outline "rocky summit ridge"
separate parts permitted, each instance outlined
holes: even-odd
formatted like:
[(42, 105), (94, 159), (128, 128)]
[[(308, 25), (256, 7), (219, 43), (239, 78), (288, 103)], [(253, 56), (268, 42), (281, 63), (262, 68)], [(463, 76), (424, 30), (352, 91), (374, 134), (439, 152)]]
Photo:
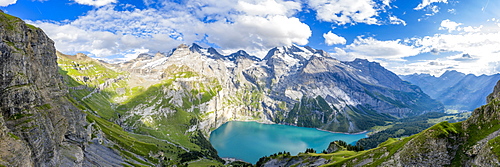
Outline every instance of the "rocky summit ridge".
[(377, 125), (385, 124), (386, 120), (417, 115), (434, 111), (443, 112), (443, 106), (422, 92), (419, 88), (404, 81), (377, 63), (359, 59), (349, 62), (338, 61), (323, 51), (294, 45), (273, 48), (262, 59), (242, 51), (223, 56), (213, 48), (204, 48), (197, 45), (181, 45), (168, 54), (141, 54), (136, 59), (117, 64), (110, 64), (93, 59), (83, 54), (67, 55), (55, 51), (54, 43), (39, 29), (2, 12), (0, 16), (0, 67), (2, 71), (0, 81), (1, 94), (0, 99), (0, 150), (8, 150), (0, 152), (0, 165), (9, 166), (178, 166), (188, 165), (199, 166), (221, 165), (223, 161), (207, 139), (211, 131), (229, 121), (254, 121), (285, 124), (342, 132), (360, 132)]

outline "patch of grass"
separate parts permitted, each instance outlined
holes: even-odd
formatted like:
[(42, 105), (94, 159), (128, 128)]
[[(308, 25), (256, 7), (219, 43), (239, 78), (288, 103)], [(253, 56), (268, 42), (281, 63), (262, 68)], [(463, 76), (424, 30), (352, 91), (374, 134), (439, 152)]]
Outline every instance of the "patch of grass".
[(207, 167), (214, 166), (218, 167), (219, 166), (223, 166), (222, 163), (219, 162), (214, 160), (202, 159), (203, 160), (193, 161), (195, 162), (190, 162), (188, 163), (188, 167)]
[(34, 115), (32, 114), (28, 114), (19, 113), (15, 114), (11, 116), (10, 117), (9, 119), (15, 120), (20, 119), (25, 117), (29, 117)]
[(49, 104), (44, 104), (40, 106), (35, 107), (38, 109), (41, 110), (48, 110), (52, 108), (53, 107)]
[(492, 139), (493, 140), (488, 141), (488, 145), (492, 148), (491, 150), (496, 156), (499, 161), (500, 161), (500, 136), (498, 136)]
[(17, 139), (15, 140), (20, 140), (20, 138), (14, 134), (10, 132), (8, 132), (9, 136), (12, 138)]

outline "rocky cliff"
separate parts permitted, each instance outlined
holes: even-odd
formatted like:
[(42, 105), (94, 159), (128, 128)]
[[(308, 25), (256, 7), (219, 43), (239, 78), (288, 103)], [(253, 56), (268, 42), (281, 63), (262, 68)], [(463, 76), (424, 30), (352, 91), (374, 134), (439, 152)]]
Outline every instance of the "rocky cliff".
[(125, 162), (124, 158), (115, 150), (109, 148), (114, 143), (100, 135), (100, 130), (92, 126), (96, 123), (88, 123), (89, 116), (82, 111), (83, 107), (74, 100), (70, 93), (58, 66), (54, 42), (46, 36), (42, 30), (26, 23), (18, 18), (0, 12), (0, 136), (0, 166), (120, 166), (124, 164), (142, 164), (134, 160)]
[(438, 77), (427, 74), (416, 74), (401, 76), (402, 79), (410, 82), (418, 86), (431, 97), (440, 101), (444, 104), (446, 109), (450, 111), (471, 111), (480, 106), (486, 103), (485, 97), (493, 91), (493, 88), (498, 80), (500, 80), (500, 74), (490, 75), (484, 75), (478, 76), (471, 74), (467, 74), (455, 71), (447, 71)]
[(70, 166), (83, 165), (83, 143), (87, 137), (84, 128), (86, 124), (85, 115), (66, 100), (67, 88), (61, 81), (61, 77), (58, 72), (54, 44), (41, 30), (25, 23), (21, 20), (12, 16), (0, 12), (0, 99), (0, 151), (0, 165), (11, 166)]
[(318, 166), (322, 165), (329, 166), (500, 166), (500, 160), (500, 82), (498, 82), (493, 92), (488, 97), (487, 104), (480, 107), (475, 110), (470, 118), (463, 122), (455, 123), (442, 122), (418, 134), (401, 139), (391, 139), (381, 144), (376, 148), (365, 151), (358, 152), (350, 151), (340, 151), (328, 154), (301, 154), (297, 156), (277, 156), (268, 158), (264, 158), (258, 163), (264, 166)]

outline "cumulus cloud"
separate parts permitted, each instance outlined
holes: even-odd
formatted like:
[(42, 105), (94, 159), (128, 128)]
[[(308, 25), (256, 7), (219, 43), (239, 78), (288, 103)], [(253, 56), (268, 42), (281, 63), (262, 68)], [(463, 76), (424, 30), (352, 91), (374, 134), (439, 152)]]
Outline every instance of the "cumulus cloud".
[(76, 3), (84, 5), (94, 6), (98, 7), (106, 5), (113, 3), (115, 3), (118, 1), (116, 0), (74, 0)]
[(292, 15), (301, 10), (301, 4), (296, 2), (276, 0), (258, 0), (246, 1), (218, 0), (191, 0), (178, 4), (170, 2), (163, 2), (163, 7), (157, 9), (151, 8), (144, 9), (116, 10), (114, 6), (108, 5), (93, 10), (71, 22), (56, 22), (38, 21), (32, 23), (45, 30), (50, 37), (56, 42), (56, 48), (61, 51), (70, 53), (87, 51), (98, 57), (105, 57), (119, 54), (124, 56), (136, 49), (141, 48), (151, 51), (167, 51), (183, 43), (188, 44), (199, 41), (204, 41), (218, 46), (224, 49), (233, 50), (243, 49), (256, 53), (262, 50), (266, 50), (272, 47), (295, 44), (304, 45), (308, 43), (308, 39), (312, 33), (308, 25)]
[[(478, 75), (499, 73), (500, 55), (500, 32), (498, 27), (495, 28), (494, 23), (490, 26), (465, 26), (459, 23), (453, 24), (446, 23), (442, 26), (448, 30), (457, 31), (460, 33), (452, 34), (439, 34), (402, 40), (393, 40), (381, 41), (370, 37), (366, 38), (362, 37), (358, 37), (353, 43), (341, 48), (334, 48), (331, 55), (341, 60), (352, 60), (355, 58), (363, 58), (379, 62), (384, 66), (394, 72), (400, 74), (427, 73), (439, 76), (447, 70), (456, 70), (465, 73), (470, 73)], [(409, 60), (408, 57), (414, 57), (422, 60)]]
[(337, 44), (346, 44), (346, 39), (343, 37), (339, 36), (335, 34), (330, 31), (327, 33), (323, 34), (323, 36), (325, 39), (325, 43), (329, 46)]
[(175, 46), (181, 43), (172, 39), (167, 36), (162, 36), (151, 38), (143, 38), (125, 34), (116, 34), (105, 31), (96, 31), (88, 30), (69, 24), (64, 25), (53, 23), (41, 22), (39, 21), (30, 23), (42, 28), (55, 42), (56, 47), (60, 52), (73, 54), (79, 52), (88, 52), (92, 56), (104, 58), (113, 55), (122, 54), (125, 59), (122, 60), (128, 60), (135, 57), (131, 57), (128, 53), (135, 50), (138, 48), (143, 48), (147, 45), (148, 47), (156, 50), (163, 49), (163, 45)]
[[(322, 21), (333, 22), (340, 24), (355, 23), (378, 24), (377, 15), (378, 17), (378, 12), (383, 10), (380, 5), (375, 2), (371, 0), (309, 0), (308, 5), (317, 12), (317, 19)], [(386, 0), (381, 3), (385, 4), (389, 4), (391, 2)]]
[(0, 0), (0, 6), (4, 6), (3, 7), (11, 5), (16, 3), (18, 1), (16, 0)]
[(294, 43), (301, 45), (305, 45), (308, 43), (308, 39), (312, 33), (308, 25), (302, 22), (297, 18), (290, 18), (278, 15), (278, 16), (261, 17), (253, 16), (240, 16), (237, 18), (235, 23), (218, 22), (207, 25), (207, 29), (208, 41), (215, 43), (222, 47), (231, 49), (232, 48), (246, 48), (252, 50), (263, 48), (267, 48), (285, 45), (291, 45)]
[[(419, 49), (413, 47), (405, 44), (400, 40), (393, 40), (383, 41), (377, 40), (371, 37), (366, 38), (358, 37), (353, 43), (345, 47), (344, 51), (337, 49), (337, 53), (332, 54), (337, 55), (344, 57), (352, 57), (363, 58), (371, 60), (381, 60), (402, 61), (402, 58), (413, 56), (419, 54)], [(350, 56), (344, 55), (349, 54)]]
[(479, 75), (484, 74), (494, 74), (500, 72), (498, 65), (500, 61), (500, 50), (498, 47), (500, 44), (500, 31), (490, 31), (477, 28), (473, 31), (467, 31), (463, 27), (460, 34), (436, 34), (432, 36), (428, 36), (421, 38), (413, 38), (415, 48), (419, 48), (422, 54), (429, 53), (451, 55), (433, 59), (405, 64), (405, 67), (400, 67), (398, 73), (412, 73), (416, 72), (425, 73), (430, 73), (435, 75), (439, 75), (445, 71), (451, 69), (466, 73), (471, 73)]
[(476, 32), (481, 32), (483, 27), (483, 25), (481, 25), (477, 27), (470, 26), (462, 27), (463, 24), (462, 23), (458, 23), (453, 21), (451, 21), (448, 19), (446, 19), (441, 22), (439, 30), (446, 30), (449, 32), (457, 31), (460, 32), (469, 32), (467, 33)]
[(448, 1), (446, 0), (422, 0), (422, 4), (421, 2), (416, 8), (415, 6), (414, 10), (419, 10), (423, 9), (428, 6), (432, 4), (433, 3), (448, 3)]
[(462, 23), (457, 23), (453, 21), (451, 21), (448, 19), (444, 20), (443, 20), (440, 25), (441, 27), (440, 26), (439, 30), (448, 30), (448, 32), (456, 31), (460, 31), (462, 29), (458, 26), (462, 25)]

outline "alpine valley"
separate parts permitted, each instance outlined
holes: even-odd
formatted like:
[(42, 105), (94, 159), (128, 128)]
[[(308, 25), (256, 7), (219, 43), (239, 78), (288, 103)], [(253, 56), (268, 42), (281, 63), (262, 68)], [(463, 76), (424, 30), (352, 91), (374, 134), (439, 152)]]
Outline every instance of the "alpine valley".
[[(83, 54), (66, 55), (55, 50), (53, 41), (46, 36), (42, 30), (26, 23), (16, 17), (0, 12), (0, 151), (0, 166), (219, 166), (226, 165), (207, 139), (212, 131), (228, 121), (254, 121), (316, 128), (329, 131), (353, 133), (366, 131), (377, 126), (385, 126), (387, 122), (434, 112), (444, 112), (444, 105), (425, 94), (419, 87), (402, 80), (396, 75), (375, 62), (359, 59), (349, 62), (338, 61), (323, 51), (294, 45), (274, 48), (260, 58), (241, 51), (228, 55), (222, 55), (213, 48), (202, 48), (196, 44), (179, 46), (168, 53), (142, 54), (135, 59), (123, 63), (111, 64), (91, 58)], [(350, 151), (333, 152), (326, 154), (307, 153), (298, 156), (280, 155), (265, 159), (259, 163), (266, 166), (302, 164), (306, 166), (327, 164), (342, 165), (362, 165), (403, 166), (498, 163), (499, 152), (498, 145), (498, 89), (489, 97), (489, 104), (476, 110), (471, 118), (464, 122), (453, 124), (443, 122), (417, 135), (398, 140), (393, 138), (371, 150), (358, 152)]]
[(484, 97), (491, 93), (498, 80), (500, 80), (500, 74), (490, 75), (482, 75), (478, 76), (471, 74), (466, 75), (466, 74), (454, 70), (452, 71), (447, 71), (438, 77), (427, 74), (416, 74), (399, 76), (404, 80), (406, 80), (418, 86), (427, 94), (434, 99), (439, 99), (445, 106), (445, 107), (448, 112), (458, 112), (471, 111), (480, 106), (486, 104), (486, 100)]

